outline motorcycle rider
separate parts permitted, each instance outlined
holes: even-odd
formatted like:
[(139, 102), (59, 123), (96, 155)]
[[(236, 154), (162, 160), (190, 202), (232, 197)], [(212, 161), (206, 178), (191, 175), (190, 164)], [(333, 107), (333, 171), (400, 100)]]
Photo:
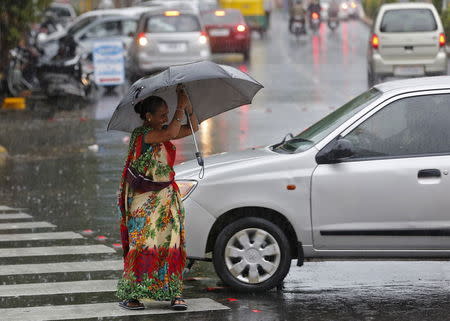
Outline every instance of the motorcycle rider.
[(290, 7), (289, 14), (290, 14), (289, 21), (289, 31), (292, 32), (292, 25), (296, 17), (301, 17), (301, 22), (302, 20), (303, 25), (305, 25), (305, 15), (306, 13), (303, 5), (302, 0), (294, 0), (290, 2)]
[(307, 10), (310, 18), (312, 14), (313, 13), (317, 13), (320, 17), (321, 10), (321, 6), (319, 0), (312, 0), (309, 5)]

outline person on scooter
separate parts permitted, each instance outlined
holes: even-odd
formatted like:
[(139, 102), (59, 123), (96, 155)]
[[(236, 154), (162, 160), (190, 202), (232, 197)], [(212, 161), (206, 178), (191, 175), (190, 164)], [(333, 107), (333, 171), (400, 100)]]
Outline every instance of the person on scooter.
[(328, 10), (328, 17), (331, 18), (337, 18), (339, 13), (339, 4), (337, 0), (331, 0)]
[(303, 5), (302, 0), (292, 0), (291, 3), (289, 13), (290, 14), (289, 21), (289, 31), (292, 32), (292, 25), (295, 19), (295, 17), (301, 17), (301, 20), (304, 26), (305, 22), (305, 10)]
[(321, 10), (321, 6), (319, 0), (312, 0), (309, 5), (307, 10), (310, 17), (312, 14), (313, 13), (317, 13), (320, 17)]

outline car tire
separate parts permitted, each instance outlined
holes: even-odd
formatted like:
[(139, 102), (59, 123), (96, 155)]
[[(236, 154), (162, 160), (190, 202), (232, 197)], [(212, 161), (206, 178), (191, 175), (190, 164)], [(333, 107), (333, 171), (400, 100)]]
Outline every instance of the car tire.
[(225, 227), (219, 234), (215, 243), (213, 255), (213, 262), (216, 272), (222, 281), (226, 284), (237, 290), (245, 292), (260, 292), (268, 290), (280, 284), (283, 280), (289, 271), (292, 258), (290, 244), (284, 232), (275, 224), (265, 219), (254, 217), (245, 217), (234, 222)]

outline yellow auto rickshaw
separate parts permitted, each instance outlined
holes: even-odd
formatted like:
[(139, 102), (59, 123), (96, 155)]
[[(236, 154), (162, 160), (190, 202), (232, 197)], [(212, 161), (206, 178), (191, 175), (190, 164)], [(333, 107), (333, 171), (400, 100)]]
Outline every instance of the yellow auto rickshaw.
[(219, 4), (221, 8), (228, 9), (237, 9), (241, 11), (248, 25), (252, 30), (256, 30), (263, 34), (267, 29), (267, 19), (265, 14), (264, 5), (264, 0), (219, 0)]

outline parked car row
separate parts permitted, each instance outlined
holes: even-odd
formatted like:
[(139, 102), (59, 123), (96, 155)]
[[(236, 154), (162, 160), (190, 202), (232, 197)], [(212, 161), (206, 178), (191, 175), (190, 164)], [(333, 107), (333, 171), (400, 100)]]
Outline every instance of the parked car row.
[(48, 56), (56, 56), (65, 40), (69, 37), (77, 44), (77, 52), (92, 51), (95, 43), (104, 40), (118, 40), (123, 43), (126, 54), (126, 66), (127, 74), (132, 81), (148, 73), (157, 71), (174, 64), (210, 59), (211, 53), (230, 52), (242, 53), (245, 59), (249, 59), (250, 53), (250, 31), (240, 11), (232, 9), (221, 10), (221, 9), (206, 10), (214, 7), (213, 5), (207, 6), (208, 2), (203, 2), (202, 11), (190, 2), (186, 1), (163, 1), (155, 0), (143, 3), (143, 6), (118, 9), (94, 10), (81, 15), (77, 18), (65, 29), (48, 36), (41, 44)]

